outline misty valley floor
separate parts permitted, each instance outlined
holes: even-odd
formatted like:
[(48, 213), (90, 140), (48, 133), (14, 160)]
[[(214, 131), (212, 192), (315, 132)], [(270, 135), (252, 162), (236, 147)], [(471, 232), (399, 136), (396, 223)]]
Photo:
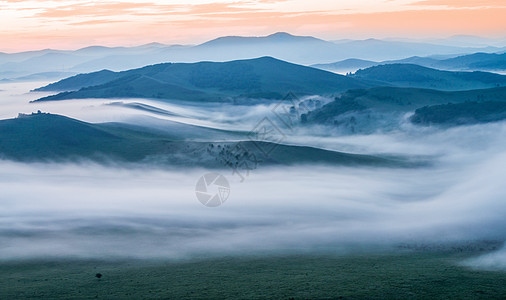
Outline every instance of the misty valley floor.
[[(385, 254), (336, 256), (330, 255), (306, 255), (257, 257), (229, 257), (178, 262), (147, 260), (116, 261), (96, 260), (50, 260), (12, 261), (0, 263), (0, 299), (6, 299), (88, 299), (92, 298), (105, 299), (279, 299), (352, 299), (356, 298), (383, 299), (504, 299), (506, 295), (506, 272), (478, 271), (459, 265), (461, 261), (474, 255), (484, 254), (487, 250), (481, 249), (454, 249), (452, 250), (425, 251), (419, 250)], [(100, 280), (95, 277), (96, 272), (104, 275)]]

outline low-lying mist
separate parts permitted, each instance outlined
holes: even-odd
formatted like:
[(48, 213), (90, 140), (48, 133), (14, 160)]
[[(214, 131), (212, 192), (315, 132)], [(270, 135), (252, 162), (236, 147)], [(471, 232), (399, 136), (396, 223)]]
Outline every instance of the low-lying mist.
[[(363, 135), (335, 135), (318, 127), (279, 127), (287, 137), (284, 142), (355, 153), (376, 154), (400, 154), (406, 156), (427, 156), (431, 161), (430, 166), (414, 168), (387, 168), (304, 165), (288, 167), (260, 167), (251, 171), (244, 182), (226, 166), (219, 172), (227, 177), (231, 185), (230, 197), (221, 207), (213, 208), (204, 207), (196, 198), (195, 186), (199, 178), (210, 170), (200, 169), (168, 169), (129, 165), (104, 166), (91, 163), (58, 164), (54, 163), (36, 163), (28, 164), (0, 161), (0, 260), (58, 257), (109, 258), (133, 257), (140, 258), (187, 259), (194, 257), (261, 254), (324, 253), (395, 250), (399, 245), (412, 244), (436, 245), (480, 241), (506, 242), (506, 190), (503, 185), (506, 174), (506, 122), (446, 129), (400, 124), (399, 130)], [(216, 128), (247, 131), (253, 129), (263, 116), (272, 114), (273, 105), (237, 106), (220, 106), (212, 104), (193, 106), (187, 103), (165, 103), (143, 100), (144, 104), (152, 105), (171, 113), (164, 116), (115, 105), (103, 105), (116, 101), (134, 102), (139, 100), (84, 100), (28, 104), (38, 96), (22, 94), (32, 83), (19, 86), (0, 85), (2, 106), (1, 118), (14, 117), (18, 112), (45, 111), (62, 114), (90, 122), (126, 121), (141, 123), (148, 117)], [(506, 269), (506, 249), (462, 263), (474, 267)]]
[[(4, 161), (0, 163), (0, 186), (2, 207), (0, 215), (0, 257), (4, 259), (58, 257), (83, 257), (104, 258), (111, 257), (166, 258), (172, 259), (211, 255), (239, 255), (261, 253), (288, 253), (328, 251), (342, 253), (360, 248), (369, 251), (397, 246), (402, 243), (414, 243), (441, 244), (466, 241), (506, 241), (505, 199), (506, 195), (504, 185), (506, 154), (490, 157), (480, 163), (452, 168), (448, 166), (419, 169), (354, 168), (314, 166), (309, 165), (283, 168), (260, 168), (251, 172), (243, 183), (227, 169), (221, 171), (231, 182), (231, 197), (219, 208), (209, 208), (200, 204), (195, 195), (195, 183), (207, 170), (151, 170), (142, 168), (106, 167), (89, 164), (21, 164)], [(496, 257), (506, 267), (504, 255)]]

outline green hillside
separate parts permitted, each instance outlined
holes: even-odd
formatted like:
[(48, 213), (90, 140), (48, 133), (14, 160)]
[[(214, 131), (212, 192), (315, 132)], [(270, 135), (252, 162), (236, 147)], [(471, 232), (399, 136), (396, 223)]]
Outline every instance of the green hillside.
[(300, 95), (323, 94), (333, 94), (350, 89), (370, 87), (371, 83), (366, 83), (356, 79), (312, 68), (285, 62), (269, 57), (262, 58), (227, 62), (202, 62), (189, 64), (179, 63), (170, 63), (154, 65), (138, 69), (115, 73), (103, 71), (95, 73), (74, 76), (36, 90), (39, 91), (67, 91), (62, 93), (37, 100), (42, 101), (91, 98), (117, 98), (121, 97), (138, 98), (175, 99), (197, 101), (228, 101), (233, 98), (281, 98), (290, 92)]
[[(251, 163), (266, 165), (280, 164), (285, 165), (304, 163), (325, 163), (345, 165), (361, 164), (383, 166), (403, 166), (412, 165), (408, 160), (392, 157), (380, 157), (342, 153), (315, 148), (275, 144), (268, 142), (250, 141), (244, 134), (244, 141), (216, 142), (182, 140), (179, 134), (181, 127), (175, 128), (174, 133), (120, 123), (110, 123), (92, 124), (53, 114), (38, 113), (30, 115), (21, 115), (17, 119), (0, 120), (0, 158), (22, 161), (52, 161), (91, 160), (103, 163), (108, 162), (154, 163), (158, 166), (173, 166), (223, 168), (234, 167), (242, 163), (246, 159)], [(193, 126), (191, 131), (210, 130)]]

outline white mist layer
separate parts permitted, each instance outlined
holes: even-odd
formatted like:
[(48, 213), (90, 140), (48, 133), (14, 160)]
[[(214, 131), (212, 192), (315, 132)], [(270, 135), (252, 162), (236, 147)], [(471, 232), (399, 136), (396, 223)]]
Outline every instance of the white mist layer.
[(477, 269), (482, 269), (494, 271), (506, 271), (506, 247), (497, 251), (464, 261), (462, 265)]
[(229, 172), (223, 171), (231, 183), (231, 195), (227, 202), (218, 208), (208, 208), (198, 202), (195, 195), (195, 183), (205, 170), (172, 171), (118, 168), (107, 168), (95, 165), (19, 164), (4, 161), (0, 165), (0, 186), (2, 207), (0, 211), (0, 257), (6, 259), (57, 256), (100, 257), (140, 257), (182, 258), (197, 255), (222, 255), (255, 253), (265, 251), (300, 252), (327, 248), (347, 250), (351, 247), (387, 246), (402, 243), (445, 243), (482, 240), (506, 240), (505, 200), (506, 196), (503, 179), (506, 175), (506, 155), (498, 155), (477, 166), (455, 169), (434, 168), (428, 169), (368, 169), (306, 166), (277, 169), (264, 168), (256, 170), (242, 183)]
[[(157, 100), (124, 98), (110, 99), (79, 99), (55, 101), (29, 102), (49, 95), (56, 94), (56, 92), (28, 92), (31, 90), (45, 85), (49, 82), (21, 82), (17, 83), (0, 83), (0, 119), (16, 118), (19, 113), (30, 113), (40, 111), (63, 115), (92, 123), (115, 122), (124, 122), (138, 124), (146, 123), (146, 117), (155, 118), (161, 120), (173, 121), (185, 124), (202, 126), (207, 128), (250, 132), (265, 116), (276, 122), (277, 115), (273, 112), (278, 104), (235, 105), (218, 103), (211, 103), (170, 100)], [(124, 104), (139, 103), (145, 104), (172, 114), (173, 116), (114, 105), (120, 103)]]
[[(506, 171), (506, 122), (483, 125), (466, 126), (445, 130), (404, 125), (399, 131), (366, 135), (342, 136), (323, 135), (317, 128), (283, 128), (287, 143), (312, 146), (354, 153), (377, 153), (435, 157), (434, 166), (414, 169), (354, 168), (304, 165), (285, 168), (258, 168), (242, 184), (229, 168), (220, 171), (231, 182), (231, 195), (225, 204), (217, 208), (207, 208), (197, 201), (194, 184), (208, 170), (164, 170), (127, 166), (106, 167), (93, 164), (25, 164), (0, 161), (0, 259), (18, 259), (52, 257), (124, 257), (177, 259), (203, 255), (236, 255), (258, 253), (280, 253), (330, 251), (341, 253), (358, 249), (380, 249), (406, 243), (445, 243), (488, 240), (506, 241), (506, 190), (504, 183)], [(142, 122), (148, 117), (221, 129), (250, 130), (265, 116), (273, 118), (273, 105), (240, 106), (194, 105), (179, 102), (167, 103), (145, 100), (91, 99), (37, 103), (27, 103), (48, 93), (24, 94), (28, 90), (44, 84), (0, 84), (0, 118), (11, 118), (22, 112), (41, 110), (93, 122), (123, 121)], [(117, 101), (146, 103), (171, 112), (177, 116), (163, 116), (122, 107), (105, 105)], [(506, 265), (506, 256), (503, 250), (466, 262), (476, 268)]]

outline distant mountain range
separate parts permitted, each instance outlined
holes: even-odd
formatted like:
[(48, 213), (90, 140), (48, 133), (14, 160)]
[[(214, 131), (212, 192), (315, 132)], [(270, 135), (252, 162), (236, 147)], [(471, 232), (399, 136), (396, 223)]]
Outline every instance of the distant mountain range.
[(465, 55), (449, 58), (423, 57), (416, 56), (404, 59), (378, 62), (374, 61), (357, 59), (349, 59), (333, 63), (325, 64), (318, 64), (312, 65), (313, 67), (333, 72), (342, 73), (354, 72), (360, 69), (367, 68), (379, 65), (390, 64), (414, 64), (426, 67), (453, 71), (474, 71), (478, 70), (495, 72), (500, 71), (506, 71), (506, 53), (475, 53), (473, 54)]
[[(17, 119), (0, 120), (0, 158), (26, 162), (39, 161), (75, 161), (90, 160), (102, 163), (119, 162), (150, 164), (159, 167), (173, 166), (219, 168), (226, 169), (240, 161), (242, 155), (247, 155), (248, 159), (257, 158), (256, 163), (263, 165), (283, 165), (311, 163), (318, 163), (348, 165), (369, 165), (393, 167), (409, 166), (413, 164), (403, 159), (350, 154), (309, 147), (284, 145), (261, 141), (243, 140), (240, 146), (246, 153), (239, 153), (236, 148), (239, 142), (202, 142), (175, 140), (171, 134), (146, 127), (142, 127), (121, 123), (110, 123), (92, 124), (58, 115), (42, 113), (28, 115), (20, 115)], [(271, 152), (267, 155), (262, 152), (262, 148), (272, 148)]]
[(213, 62), (204, 62), (189, 64), (159, 64), (122, 72), (101, 71), (89, 74), (77, 75), (38, 89), (36, 91), (67, 91), (62, 93), (37, 100), (38, 101), (48, 101), (89, 98), (139, 98), (172, 99), (198, 101), (225, 101), (229, 102), (239, 98), (273, 99), (281, 99), (290, 92), (300, 95), (331, 95), (351, 89), (370, 87), (376, 85), (365, 80), (356, 79), (309, 67), (289, 63), (269, 57), (264, 57), (256, 59), (234, 61), (221, 63)]
[(10, 79), (22, 77), (36, 73), (57, 74), (53, 72), (76, 73), (84, 73), (107, 69), (114, 71), (121, 71), (153, 64), (172, 62), (225, 61), (255, 58), (265, 56), (270, 56), (294, 63), (306, 65), (353, 58), (377, 61), (400, 59), (414, 56), (447, 55), (455, 56), (462, 54), (481, 52), (494, 53), (506, 50), (498, 47), (461, 47), (438, 44), (407, 41), (392, 41), (372, 39), (331, 42), (312, 37), (294, 36), (287, 33), (276, 33), (262, 37), (222, 37), (196, 46), (166, 45), (154, 43), (136, 47), (106, 47), (96, 46), (80, 49), (75, 51), (47, 50), (25, 52), (12, 54), (0, 53), (0, 79)]

